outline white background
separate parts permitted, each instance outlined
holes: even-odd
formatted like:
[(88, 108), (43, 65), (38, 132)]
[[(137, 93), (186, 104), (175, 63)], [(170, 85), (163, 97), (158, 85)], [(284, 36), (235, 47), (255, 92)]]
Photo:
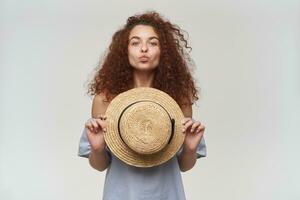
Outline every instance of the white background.
[(300, 107), (300, 57), (300, 2), (295, 0), (213, 1), (209, 0), (195, 1), (97, 1), (88, 0), (84, 1), (32, 0), (25, 1), (1, 0), (0, 7), (0, 128), (0, 200), (8, 200), (101, 199), (105, 173), (99, 173), (89, 166), (87, 159), (77, 157), (78, 143), (84, 123), (90, 116), (92, 98), (86, 95), (86, 86), (102, 54), (110, 43), (112, 34), (126, 22), (127, 17), (150, 9), (156, 10), (188, 32), (190, 45), (193, 47), (192, 56), (197, 66), (194, 72), (197, 83), (201, 88), (200, 98), (194, 109), (194, 118), (203, 122), (207, 128), (205, 134), (209, 157), (199, 160), (192, 170), (182, 174), (187, 198), (193, 200), (295, 200), (300, 199), (299, 123)]

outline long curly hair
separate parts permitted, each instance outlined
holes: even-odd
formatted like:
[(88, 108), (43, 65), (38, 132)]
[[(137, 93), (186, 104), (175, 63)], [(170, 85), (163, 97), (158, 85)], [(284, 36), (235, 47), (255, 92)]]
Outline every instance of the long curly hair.
[(126, 23), (121, 29), (114, 33), (111, 43), (103, 58), (97, 67), (98, 68), (92, 80), (88, 86), (88, 94), (95, 95), (103, 92), (109, 102), (110, 100), (120, 93), (133, 88), (133, 67), (130, 66), (128, 56), (128, 47), (130, 31), (137, 25), (148, 25), (152, 26), (159, 37), (161, 51), (159, 64), (156, 68), (153, 83), (152, 82), (153, 87), (169, 94), (180, 106), (193, 104), (198, 98), (195, 82), (191, 74), (192, 67), (195, 65), (187, 50), (193, 50), (188, 45), (182, 30), (177, 25), (170, 23), (170, 21), (164, 19), (161, 15), (154, 11), (149, 11), (142, 14), (137, 14), (128, 18)]

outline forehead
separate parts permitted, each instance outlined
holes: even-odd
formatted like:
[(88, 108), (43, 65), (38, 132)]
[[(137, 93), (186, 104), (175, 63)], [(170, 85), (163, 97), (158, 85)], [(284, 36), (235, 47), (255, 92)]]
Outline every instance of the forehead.
[(157, 38), (159, 37), (157, 33), (155, 31), (153, 27), (149, 25), (137, 25), (130, 31), (129, 38), (130, 40), (133, 37), (145, 38), (145, 39), (153, 37), (157, 37)]

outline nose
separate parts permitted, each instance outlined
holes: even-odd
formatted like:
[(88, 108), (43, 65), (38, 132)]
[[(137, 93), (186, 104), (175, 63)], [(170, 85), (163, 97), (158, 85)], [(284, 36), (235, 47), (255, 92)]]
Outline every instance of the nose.
[(142, 44), (141, 48), (141, 52), (147, 52), (148, 51), (148, 47), (147, 44)]

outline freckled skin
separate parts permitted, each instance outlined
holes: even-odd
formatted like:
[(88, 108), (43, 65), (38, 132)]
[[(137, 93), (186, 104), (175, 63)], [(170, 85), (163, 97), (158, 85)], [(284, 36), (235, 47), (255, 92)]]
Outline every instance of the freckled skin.
[[(141, 71), (153, 71), (158, 65), (160, 61), (160, 53), (161, 53), (158, 35), (155, 32), (152, 26), (144, 25), (136, 25), (131, 31), (129, 35), (128, 54), (129, 62), (132, 67), (136, 70)], [(149, 57), (144, 59), (143, 59), (139, 57), (144, 56)]]

